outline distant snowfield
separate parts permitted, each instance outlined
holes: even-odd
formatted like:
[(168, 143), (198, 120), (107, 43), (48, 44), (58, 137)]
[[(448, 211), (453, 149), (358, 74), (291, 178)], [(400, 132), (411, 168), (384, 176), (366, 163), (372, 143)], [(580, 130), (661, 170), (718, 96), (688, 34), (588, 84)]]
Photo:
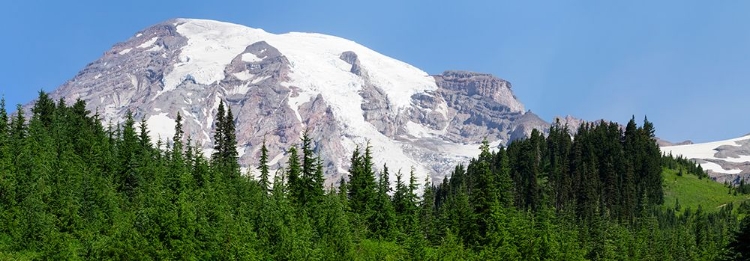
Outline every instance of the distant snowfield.
[(171, 140), (175, 133), (175, 120), (168, 117), (168, 113), (158, 113), (160, 114), (153, 115), (146, 120), (147, 128), (150, 132), (149, 133), (151, 140), (155, 142), (159, 140), (166, 141)]
[(723, 161), (734, 163), (741, 163), (750, 162), (750, 155), (741, 155), (738, 157), (730, 157), (722, 158), (716, 157), (717, 149), (722, 146), (729, 146), (740, 147), (739, 142), (750, 140), (750, 134), (742, 137), (720, 141), (694, 144), (661, 147), (661, 152), (667, 155), (671, 153), (675, 157), (681, 155), (686, 158), (690, 159), (703, 160), (699, 163), (703, 168), (705, 170), (710, 170), (717, 173), (728, 174), (739, 174), (743, 171), (735, 168), (731, 169), (725, 169), (718, 164), (713, 162), (709, 162), (704, 160)]
[[(222, 80), (226, 77), (224, 70), (239, 54), (244, 62), (257, 62), (263, 59), (252, 54), (242, 54), (247, 46), (263, 40), (275, 48), (288, 59), (291, 65), (290, 81), (284, 84), (299, 88), (299, 95), (287, 99), (288, 104), (296, 113), (300, 106), (320, 94), (331, 108), (334, 117), (344, 128), (344, 136), (340, 137), (344, 146), (350, 154), (357, 146), (368, 142), (378, 145), (371, 149), (375, 157), (381, 159), (378, 164), (387, 163), (390, 169), (408, 171), (413, 165), (418, 173), (427, 174), (427, 170), (405, 153), (404, 145), (382, 134), (372, 125), (365, 121), (361, 107), (362, 99), (359, 93), (368, 82), (385, 91), (392, 113), (398, 113), (411, 106), (411, 95), (439, 89), (433, 77), (418, 68), (381, 54), (347, 39), (314, 33), (289, 33), (276, 35), (261, 30), (234, 24), (209, 20), (179, 19), (176, 23), (177, 32), (187, 38), (187, 45), (181, 49), (179, 61), (164, 78), (164, 89), (154, 97), (173, 90), (187, 77), (191, 77), (198, 83), (208, 85)], [(361, 67), (366, 74), (361, 77), (350, 72), (351, 65), (340, 59), (341, 54), (350, 50), (357, 54)], [(440, 135), (440, 133), (409, 125), (410, 131), (420, 137)], [(476, 156), (479, 144), (469, 144), (461, 148), (461, 155)], [(254, 76), (242, 72), (232, 75), (240, 79), (248, 79)], [(241, 93), (248, 90), (236, 87), (232, 92)]]

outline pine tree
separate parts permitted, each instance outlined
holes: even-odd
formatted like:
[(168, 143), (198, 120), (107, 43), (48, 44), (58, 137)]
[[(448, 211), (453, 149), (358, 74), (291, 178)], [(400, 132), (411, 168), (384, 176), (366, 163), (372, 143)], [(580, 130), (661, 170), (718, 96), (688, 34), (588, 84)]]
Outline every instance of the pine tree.
[(312, 142), (306, 130), (301, 138), (302, 142), (302, 170), (299, 185), (299, 192), (298, 197), (303, 205), (308, 205), (308, 203), (319, 200), (323, 193), (322, 166), (320, 166), (319, 159), (317, 161), (312, 148)]
[[(12, 170), (12, 164), (11, 141), (9, 133), (8, 116), (5, 107), (5, 99), (0, 97), (0, 223), (11, 224), (12, 218), (9, 213), (11, 208), (15, 206), (16, 202), (15, 194), (17, 184), (15, 172), (17, 172)], [(0, 234), (9, 232), (10, 228), (0, 228)]]
[(142, 119), (139, 126), (140, 130), (139, 138), (140, 144), (142, 149), (147, 150), (151, 148), (152, 146), (150, 138), (149, 133), (148, 127), (145, 118), (142, 118)]
[[(0, 97), (0, 138), (4, 137), (6, 137), (1, 135), (7, 135), (9, 130), (8, 127), (9, 120), (6, 109), (6, 102), (4, 97)], [(0, 142), (0, 146), (4, 145)]]
[(266, 142), (265, 137), (261, 147), (261, 153), (258, 168), (260, 172), (260, 179), (259, 184), (264, 194), (268, 194), (269, 190), (269, 179), (268, 156), (268, 150), (266, 146)]
[[(187, 173), (183, 153), (183, 143), (182, 141), (184, 132), (183, 131), (182, 118), (180, 113), (178, 111), (175, 121), (175, 133), (172, 139), (173, 144), (172, 149), (171, 162), (170, 166), (168, 183), (174, 194), (179, 195), (185, 188), (187, 179), (182, 176)], [(175, 197), (173, 201), (178, 200)]]
[(378, 184), (377, 194), (372, 206), (373, 210), (372, 214), (368, 220), (370, 231), (374, 236), (375, 238), (386, 239), (391, 239), (394, 233), (396, 218), (396, 214), (389, 195), (390, 189), (389, 174), (387, 166), (383, 165), (383, 170), (380, 174), (380, 178)]
[(341, 198), (341, 202), (344, 204), (345, 208), (348, 204), (347, 205), (348, 199), (348, 185), (345, 178), (342, 176), (339, 181), (338, 194), (339, 198)]
[[(175, 133), (173, 137), (172, 141), (174, 145), (172, 146), (177, 147), (179, 143), (180, 146), (182, 146), (182, 142), (184, 131), (183, 132), (182, 117), (179, 111), (177, 113), (175, 121)], [(144, 133), (140, 134), (143, 135), (143, 134)]]
[(39, 91), (39, 95), (35, 104), (32, 110), (33, 115), (32, 118), (38, 118), (41, 122), (44, 127), (49, 129), (51, 126), (53, 121), (53, 117), (55, 109), (55, 104), (49, 96), (48, 94), (43, 91)]
[(225, 142), (226, 140), (224, 136), (226, 132), (225, 127), (226, 122), (225, 119), (225, 112), (224, 105), (223, 101), (220, 101), (214, 122), (214, 150), (212, 156), (213, 161), (218, 163), (222, 163), (223, 156), (222, 154), (225, 150), (226, 147)]
[(319, 199), (324, 196), (325, 192), (324, 191), (324, 185), (325, 179), (324, 175), (322, 159), (319, 154), (316, 158), (316, 167), (311, 184), (313, 186), (311, 195), (313, 199)]
[(359, 155), (359, 149), (355, 149), (352, 156), (351, 163), (348, 188), (349, 200), (349, 205), (352, 211), (360, 215), (366, 221), (372, 214), (374, 204), (376, 200), (377, 192), (377, 186), (372, 169), (372, 158), (369, 143), (365, 149), (365, 155)]
[(286, 183), (292, 200), (292, 202), (298, 203), (301, 199), (302, 188), (301, 185), (302, 181), (301, 178), (301, 167), (299, 161), (299, 157), (296, 146), (292, 146), (288, 151), (289, 158), (288, 160), (286, 173), (287, 175)]
[(231, 177), (239, 177), (239, 170), (238, 155), (237, 146), (236, 131), (233, 114), (231, 108), (227, 105), (226, 112), (226, 116), (222, 119), (224, 119), (224, 123), (222, 125), (222, 129), (224, 133), (222, 135), (224, 139), (222, 151), (222, 158)]
[(141, 177), (134, 171), (137, 163), (136, 154), (138, 150), (139, 144), (138, 138), (135, 131), (135, 122), (131, 111), (126, 112), (126, 118), (122, 130), (121, 139), (117, 145), (117, 150), (120, 159), (119, 172), (119, 191), (123, 192), (130, 197), (134, 196), (135, 190), (139, 185)]

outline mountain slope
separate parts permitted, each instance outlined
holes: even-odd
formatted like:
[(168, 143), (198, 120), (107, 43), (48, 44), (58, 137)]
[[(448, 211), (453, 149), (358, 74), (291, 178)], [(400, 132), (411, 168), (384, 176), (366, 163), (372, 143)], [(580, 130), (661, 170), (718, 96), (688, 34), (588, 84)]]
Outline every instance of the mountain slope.
[(688, 208), (695, 210), (700, 206), (709, 211), (717, 211), (730, 202), (736, 206), (740, 203), (749, 199), (748, 195), (739, 195), (728, 193), (729, 189), (722, 184), (713, 181), (709, 179), (700, 179), (695, 175), (690, 174), (679, 176), (677, 170), (669, 169), (664, 169), (663, 173), (664, 195), (664, 208), (674, 208), (677, 203), (684, 209)]
[(661, 147), (662, 152), (667, 155), (671, 154), (676, 157), (681, 155), (686, 158), (696, 160), (709, 175), (715, 180), (719, 182), (739, 183), (740, 179), (750, 177), (750, 134), (745, 136), (737, 138), (713, 142)]
[(504, 144), (511, 140), (524, 137), (535, 128), (546, 130), (550, 125), (525, 109), (512, 93), (510, 83), (488, 74), (457, 71), (448, 71), (440, 75), (430, 75), (415, 67), (378, 53), (354, 42), (338, 37), (309, 33), (272, 34), (259, 29), (209, 20), (177, 19), (146, 28), (124, 42), (116, 45), (51, 94), (53, 98), (64, 97), (68, 103), (80, 98), (88, 102), (89, 109), (98, 111), (107, 122), (118, 123), (129, 109), (138, 118), (145, 118), (153, 139), (166, 139), (173, 135), (174, 119), (178, 113), (182, 114), (185, 133), (209, 154), (212, 147), (213, 118), (220, 101), (224, 101), (233, 111), (238, 132), (240, 163), (252, 170), (262, 141), (266, 140), (274, 167), (285, 161), (285, 149), (298, 143), (305, 129), (317, 143), (313, 146), (323, 157), (330, 180), (335, 180), (348, 169), (348, 160), (353, 150), (369, 143), (378, 165), (388, 164), (394, 175), (397, 170), (407, 172), (413, 167), (419, 176), (429, 175), (438, 180), (458, 163), (476, 155), (481, 141), (486, 138), (494, 145)]

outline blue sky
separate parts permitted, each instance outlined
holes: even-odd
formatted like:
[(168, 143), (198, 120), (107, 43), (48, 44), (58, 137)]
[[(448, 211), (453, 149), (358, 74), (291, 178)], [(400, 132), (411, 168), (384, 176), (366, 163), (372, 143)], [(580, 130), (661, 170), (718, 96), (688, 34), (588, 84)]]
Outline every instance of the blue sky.
[(527, 108), (549, 121), (555, 116), (568, 114), (588, 120), (605, 119), (626, 122), (633, 114), (639, 121), (646, 115), (656, 124), (657, 136), (674, 141), (686, 140), (706, 141), (730, 138), (750, 133), (750, 14), (750, 1), (506, 1), (223, 1), (49, 1), (25, 0), (0, 3), (0, 22), (4, 36), (0, 43), (0, 92), (11, 106), (32, 100), (40, 89), (50, 91), (72, 77), (88, 63), (94, 60), (116, 43), (127, 39), (137, 31), (156, 23), (178, 17), (214, 19), (260, 28), (276, 33), (292, 31), (318, 32), (348, 38), (382, 53), (416, 66), (431, 74), (453, 69), (488, 72), (512, 82), (514, 92)]

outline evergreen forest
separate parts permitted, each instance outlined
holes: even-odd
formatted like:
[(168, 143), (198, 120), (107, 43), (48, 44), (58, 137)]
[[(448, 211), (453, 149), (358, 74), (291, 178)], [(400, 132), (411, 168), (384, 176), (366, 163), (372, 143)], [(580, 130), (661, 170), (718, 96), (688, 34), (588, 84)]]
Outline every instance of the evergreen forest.
[[(370, 144), (363, 144), (351, 155), (349, 172), (333, 187), (326, 187), (321, 157), (315, 151), (317, 142), (304, 135), (297, 145), (287, 149), (288, 163), (277, 171), (271, 171), (265, 143), (262, 147), (255, 168), (243, 174), (238, 161), (235, 119), (230, 108), (222, 103), (215, 118), (213, 154), (205, 155), (182, 131), (181, 117), (177, 116), (174, 136), (164, 141), (151, 140), (146, 122), (129, 114), (121, 124), (103, 124), (99, 114), (88, 111), (83, 101), (68, 105), (41, 92), (29, 115), (20, 105), (12, 115), (0, 102), (0, 260), (750, 260), (750, 219), (743, 219), (750, 207), (744, 202), (719, 206), (681, 206), (679, 202), (665, 202), (665, 172), (706, 179), (706, 174), (695, 162), (662, 154), (654, 139), (655, 126), (645, 118), (640, 127), (633, 118), (624, 126), (602, 122), (581, 124), (573, 137), (567, 127), (555, 123), (546, 135), (534, 130), (527, 139), (511, 142), (507, 147), (492, 148), (484, 141), (476, 158), (454, 168), (440, 183), (416, 179), (413, 171), (374, 166)], [(739, 189), (728, 188), (720, 193), (746, 193), (745, 184)]]

